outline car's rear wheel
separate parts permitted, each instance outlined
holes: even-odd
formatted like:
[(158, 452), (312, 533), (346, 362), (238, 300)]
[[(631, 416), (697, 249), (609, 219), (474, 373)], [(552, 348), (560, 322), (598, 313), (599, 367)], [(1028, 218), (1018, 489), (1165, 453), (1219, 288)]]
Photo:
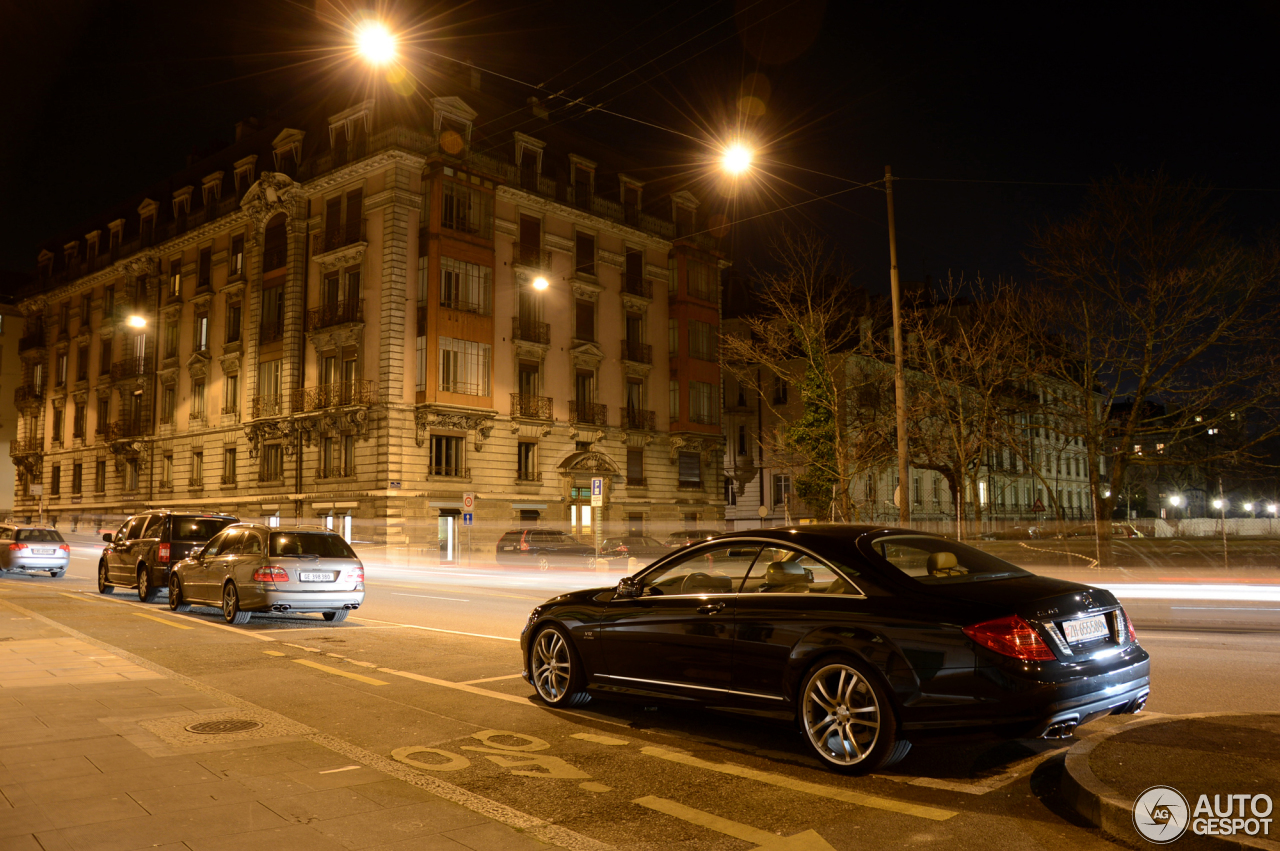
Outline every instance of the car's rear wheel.
[(60, 578), (64, 574), (65, 570), (55, 570), (50, 572), (51, 578)]
[(535, 637), (530, 653), (529, 663), (534, 685), (540, 698), (550, 706), (564, 708), (582, 705), (591, 699), (585, 688), (585, 671), (567, 633), (560, 626), (550, 625), (541, 630)]
[(190, 603), (186, 601), (183, 595), (180, 578), (175, 574), (171, 574), (169, 582), (169, 606), (172, 611), (183, 612), (190, 611), (191, 607)]
[(551, 566), (551, 560), (544, 555), (540, 555), (538, 558), (538, 570), (545, 570)]
[(898, 740), (896, 716), (886, 689), (877, 677), (864, 664), (848, 659), (820, 661), (807, 675), (802, 686), (798, 720), (810, 748), (825, 766), (838, 772), (854, 774), (874, 771), (902, 758), (910, 747), (909, 742)]
[(250, 619), (250, 613), (240, 609), (237, 589), (234, 582), (228, 582), (224, 588), (223, 603), (222, 607), (224, 620), (229, 624), (241, 625), (247, 623)]
[(140, 601), (147, 603), (153, 602), (157, 594), (157, 590), (151, 582), (149, 571), (147, 567), (144, 565), (139, 568), (137, 576), (137, 590)]
[(99, 564), (98, 575), (98, 590), (100, 594), (110, 594), (114, 593), (115, 587), (108, 581), (107, 566), (104, 560)]
[(321, 613), (325, 621), (337, 623), (344, 621), (347, 617), (349, 613), (347, 609)]

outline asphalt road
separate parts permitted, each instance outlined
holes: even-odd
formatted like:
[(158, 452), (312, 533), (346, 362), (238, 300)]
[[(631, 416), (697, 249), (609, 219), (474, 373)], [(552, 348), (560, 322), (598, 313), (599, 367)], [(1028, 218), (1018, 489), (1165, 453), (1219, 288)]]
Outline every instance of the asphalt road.
[[(519, 678), (518, 632), (533, 605), (560, 590), (614, 582), (624, 571), (500, 571), (486, 567), (424, 568), (371, 553), (366, 559), (366, 605), (343, 624), (329, 625), (315, 616), (256, 616), (247, 627), (227, 627), (213, 608), (172, 615), (164, 604), (143, 605), (126, 588), (102, 597), (95, 586), (96, 548), (76, 544), (70, 572), (63, 578), (0, 576), (0, 596), (73, 629), (379, 754), (395, 755), (415, 769), (620, 849), (739, 849), (761, 847), (764, 836), (797, 837), (784, 847), (799, 849), (890, 847), (1087, 848), (1112, 845), (1057, 803), (1058, 756), (1070, 742), (971, 742), (918, 748), (889, 772), (868, 778), (843, 778), (822, 770), (806, 753), (798, 734), (787, 724), (723, 712), (657, 709), (595, 701), (576, 711), (554, 711), (528, 699), (533, 690)], [(1195, 585), (1151, 583), (1128, 602), (1142, 642), (1153, 655), (1152, 713), (1275, 710), (1280, 614), (1277, 586), (1257, 584), (1240, 591), (1197, 591)], [(1082, 732), (1119, 720), (1103, 719)]]

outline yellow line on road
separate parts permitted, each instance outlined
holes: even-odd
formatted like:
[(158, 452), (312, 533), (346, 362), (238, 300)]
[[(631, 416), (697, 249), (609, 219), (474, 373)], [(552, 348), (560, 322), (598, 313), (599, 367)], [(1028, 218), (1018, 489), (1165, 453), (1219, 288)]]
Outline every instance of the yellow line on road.
[(329, 666), (314, 662), (308, 659), (294, 659), (293, 662), (303, 665), (335, 675), (351, 679), (372, 685), (389, 685), (387, 682), (362, 675), (346, 672)]
[(522, 674), (512, 674), (510, 675), (506, 675), (486, 678), (463, 682), (462, 685), (469, 685), (519, 678), (523, 676)]
[(508, 637), (474, 633), (415, 625), (377, 620), (366, 618), (350, 618), (363, 623), (376, 623), (405, 628), (441, 633), (494, 639), (498, 640), (518, 642), (519, 637)]
[(74, 594), (63, 592), (57, 592), (62, 596), (79, 601), (95, 601), (101, 599), (99, 598), (89, 597), (82, 594)]
[(528, 698), (505, 694), (471, 686), (466, 684), (437, 679), (409, 672), (379, 667), (378, 671), (384, 673), (403, 677), (430, 684), (528, 706), (533, 705)]
[(761, 782), (766, 784), (853, 804), (905, 814), (938, 821), (946, 820), (956, 815), (954, 811), (904, 802), (804, 781), (783, 775), (767, 772), (729, 763), (712, 763), (693, 756), (657, 747), (643, 747), (642, 753), (672, 762)]
[(264, 650), (263, 653), (269, 655), (276, 657), (283, 657), (287, 655), (284, 652), (272, 650)]
[(631, 743), (627, 740), (587, 733), (574, 733), (572, 737), (582, 740), (604, 745), (613, 746), (618, 746)]
[(634, 803), (729, 836), (758, 845), (762, 845), (778, 840), (778, 836), (762, 830), (689, 807), (674, 801), (653, 796), (647, 796), (633, 800)]
[(133, 615), (146, 618), (155, 622), (160, 623), (173, 628), (188, 630), (194, 629), (194, 627), (174, 622), (170, 620), (141, 612), (132, 612)]

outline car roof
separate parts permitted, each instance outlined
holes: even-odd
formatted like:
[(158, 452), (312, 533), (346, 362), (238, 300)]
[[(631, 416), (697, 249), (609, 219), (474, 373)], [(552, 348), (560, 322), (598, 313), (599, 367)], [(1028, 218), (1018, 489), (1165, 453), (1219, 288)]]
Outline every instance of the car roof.
[(152, 509), (140, 512), (130, 515), (130, 518), (145, 515), (162, 515), (166, 514), (175, 515), (184, 515), (202, 517), (210, 517), (238, 519), (236, 515), (223, 512), (211, 511), (198, 508), (192, 509)]

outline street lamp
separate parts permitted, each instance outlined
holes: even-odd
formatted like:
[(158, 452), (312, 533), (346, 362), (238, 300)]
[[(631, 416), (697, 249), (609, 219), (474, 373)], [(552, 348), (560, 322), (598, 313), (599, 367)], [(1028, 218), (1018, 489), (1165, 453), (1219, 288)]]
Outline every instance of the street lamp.
[(146, 318), (140, 315), (134, 314), (127, 317), (127, 323), (129, 327), (140, 329), (146, 327), (147, 323)]
[(356, 29), (355, 36), (356, 51), (367, 61), (374, 66), (387, 64), (396, 58), (396, 39), (382, 23), (370, 21), (361, 25)]
[(734, 143), (725, 149), (722, 155), (721, 162), (724, 169), (732, 175), (736, 176), (746, 171), (751, 165), (754, 153), (747, 147), (741, 143)]
[(532, 286), (535, 290), (542, 291), (546, 290), (549, 285), (548, 279), (544, 276), (537, 276), (532, 282)]
[(1172, 507), (1177, 507), (1181, 506), (1183, 502), (1183, 498), (1179, 495), (1176, 494), (1169, 497), (1169, 502)]

